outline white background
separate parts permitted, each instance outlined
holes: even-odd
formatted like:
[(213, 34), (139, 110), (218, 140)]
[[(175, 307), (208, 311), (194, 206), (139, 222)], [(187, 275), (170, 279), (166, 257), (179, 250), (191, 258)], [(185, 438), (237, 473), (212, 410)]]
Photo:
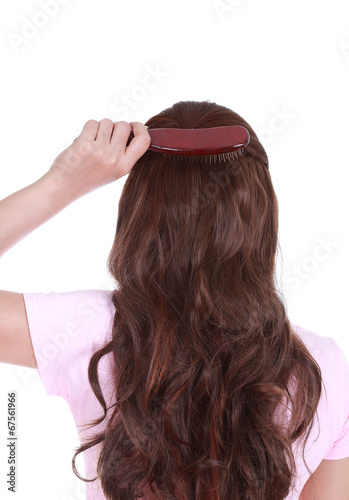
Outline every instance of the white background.
[[(270, 170), (280, 207), (280, 243), (282, 251), (278, 261), (279, 274), (291, 321), (319, 334), (335, 338), (349, 359), (348, 294), (348, 228), (349, 4), (344, 0), (296, 0), (292, 2), (245, 0), (178, 0), (174, 2), (159, 0), (108, 1), (74, 0), (18, 0), (0, 3), (0, 44), (2, 72), (0, 97), (1, 109), (0, 131), (1, 143), (0, 200), (31, 183), (47, 171), (56, 157), (80, 134), (83, 124), (91, 118), (142, 122), (180, 100), (210, 100), (231, 108), (247, 120), (257, 133), (269, 156)], [(114, 238), (119, 198), (125, 177), (78, 200), (9, 250), (0, 260), (0, 289), (20, 292), (56, 292), (81, 289), (107, 289), (112, 287), (106, 268), (106, 260)], [(73, 449), (78, 443), (73, 419), (67, 404), (58, 397), (47, 397), (37, 372), (2, 363), (0, 369), (0, 498), (14, 498), (6, 490), (7, 455), (6, 442), (6, 417), (7, 391), (16, 390), (18, 394), (18, 463), (17, 500), (82, 500), (83, 491), (70, 466)], [(143, 83), (146, 75), (158, 73), (149, 90)], [(121, 102), (127, 94), (131, 102), (126, 105)]]

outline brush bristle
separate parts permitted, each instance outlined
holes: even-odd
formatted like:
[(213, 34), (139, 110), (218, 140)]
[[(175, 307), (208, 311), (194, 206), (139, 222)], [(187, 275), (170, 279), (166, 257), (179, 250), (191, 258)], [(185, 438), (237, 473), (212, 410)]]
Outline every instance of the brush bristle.
[(196, 162), (213, 163), (217, 163), (224, 162), (236, 159), (243, 154), (244, 149), (236, 151), (227, 153), (210, 155), (178, 155), (164, 154), (163, 156), (167, 158), (179, 158), (186, 161)]

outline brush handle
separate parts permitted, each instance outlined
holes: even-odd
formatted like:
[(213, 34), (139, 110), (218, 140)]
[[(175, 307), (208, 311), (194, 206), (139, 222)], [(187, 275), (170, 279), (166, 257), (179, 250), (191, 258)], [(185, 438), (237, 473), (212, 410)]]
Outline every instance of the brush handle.
[[(246, 147), (250, 140), (250, 135), (247, 129), (241, 126), (225, 126), (221, 127), (192, 129), (164, 128), (147, 129), (152, 139), (149, 149), (155, 152), (174, 155), (209, 155), (227, 153), (240, 150)], [(134, 136), (132, 131), (127, 144), (127, 147)]]

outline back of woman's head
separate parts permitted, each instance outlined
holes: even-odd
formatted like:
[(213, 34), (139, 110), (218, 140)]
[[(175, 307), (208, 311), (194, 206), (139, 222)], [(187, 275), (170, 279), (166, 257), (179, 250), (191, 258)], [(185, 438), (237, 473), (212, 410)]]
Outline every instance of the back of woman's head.
[[(112, 341), (92, 357), (89, 368), (90, 385), (104, 410), (104, 416), (92, 425), (102, 422), (108, 413), (97, 377), (97, 364), (103, 356), (112, 351), (115, 362), (114, 383), (117, 402), (105, 430), (77, 452), (102, 442), (97, 471), (105, 496), (109, 499), (132, 499), (144, 484), (153, 486), (157, 498), (183, 500), (224, 500), (228, 498), (250, 500), (282, 500), (289, 493), (296, 471), (291, 443), (303, 436), (305, 446), (321, 394), (321, 369), (292, 329), (276, 287), (275, 274), (275, 259), (278, 240), (278, 207), (268, 168), (268, 158), (254, 131), (238, 114), (213, 102), (178, 102), (146, 122), (149, 128), (206, 128), (230, 125), (242, 125), (250, 132), (250, 143), (236, 160), (213, 163), (196, 162), (162, 155), (148, 150), (133, 167), (126, 181), (120, 201), (115, 240), (108, 259), (108, 267), (117, 284), (113, 297), (115, 312)], [(286, 427), (276, 416), (284, 405), (291, 406), (292, 411)]]

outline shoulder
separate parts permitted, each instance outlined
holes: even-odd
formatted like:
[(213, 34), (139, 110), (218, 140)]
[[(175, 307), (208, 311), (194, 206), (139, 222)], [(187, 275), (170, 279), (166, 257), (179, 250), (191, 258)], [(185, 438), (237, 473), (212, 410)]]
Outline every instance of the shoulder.
[(292, 323), (291, 324), (291, 328), (303, 342), (315, 360), (319, 363), (321, 368), (325, 370), (331, 366), (333, 370), (333, 361), (337, 355), (338, 345), (335, 339), (329, 336), (321, 335), (311, 330)]
[(114, 315), (114, 305), (112, 301), (113, 292), (109, 290), (102, 290), (90, 289), (60, 292), (38, 293), (23, 293), (31, 338), (39, 372), (48, 394), (59, 395), (67, 399), (73, 398), (88, 386), (87, 367), (92, 354), (111, 340)]
[(301, 338), (311, 354), (320, 367), (322, 377), (325, 388), (325, 393), (323, 396), (326, 401), (326, 408), (320, 405), (320, 410), (330, 415), (329, 420), (331, 424), (331, 429), (339, 433), (348, 419), (349, 411), (349, 394), (348, 390), (349, 384), (349, 365), (348, 358), (341, 345), (334, 338), (321, 335), (296, 325), (290, 324), (293, 330)]
[(41, 321), (43, 321), (54, 318), (56, 322), (61, 324), (69, 319), (72, 321), (75, 320), (82, 325), (95, 321), (107, 323), (114, 314), (114, 306), (112, 300), (112, 296), (113, 292), (109, 290), (89, 289), (87, 290), (79, 290), (59, 292), (39, 293), (23, 293), (23, 295), (27, 309), (33, 313), (40, 314)]

